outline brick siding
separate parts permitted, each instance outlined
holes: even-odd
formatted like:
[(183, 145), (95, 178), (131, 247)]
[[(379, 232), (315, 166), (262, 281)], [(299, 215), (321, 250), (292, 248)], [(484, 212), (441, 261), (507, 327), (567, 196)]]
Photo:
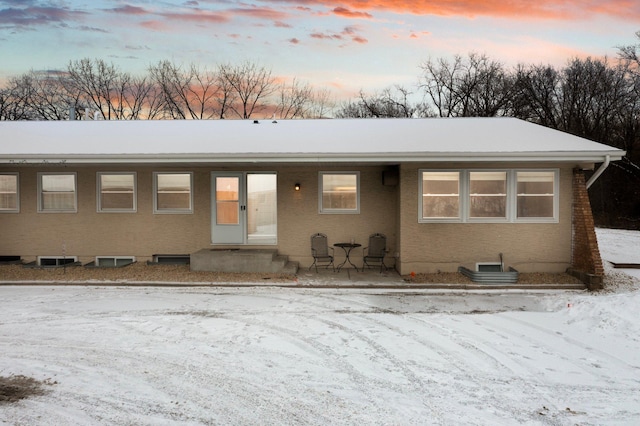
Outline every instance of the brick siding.
[(604, 273), (603, 265), (599, 250), (591, 207), (583, 170), (575, 169), (573, 175), (573, 230), (572, 253), (572, 273), (579, 277), (588, 285), (590, 289), (597, 289), (601, 288), (602, 280)]

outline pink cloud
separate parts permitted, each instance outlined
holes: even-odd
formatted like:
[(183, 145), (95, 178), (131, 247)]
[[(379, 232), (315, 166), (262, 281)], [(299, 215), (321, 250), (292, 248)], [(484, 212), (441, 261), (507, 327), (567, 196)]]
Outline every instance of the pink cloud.
[(300, 43), (300, 40), (296, 38), (292, 38), (288, 40), (289, 42), (290, 43), (296, 45)]
[(282, 20), (288, 18), (289, 16), (288, 14), (280, 11), (269, 8), (262, 8), (254, 7), (252, 8), (240, 8), (230, 9), (229, 12), (234, 15), (247, 16), (260, 19), (278, 20)]
[(339, 16), (347, 18), (370, 19), (374, 17), (370, 14), (365, 12), (355, 12), (350, 10), (343, 7), (337, 7), (333, 9), (333, 13)]
[(116, 14), (137, 15), (145, 15), (151, 13), (143, 8), (129, 5), (125, 5), (125, 6), (109, 9), (109, 12), (118, 13)]
[(581, 20), (603, 14), (630, 19), (640, 19), (640, 5), (637, 1), (627, 0), (566, 0), (562, 1), (552, 0), (513, 0), (509, 1), (499, 0), (442, 0), (438, 1), (424, 0), (342, 0), (340, 8), (335, 8), (335, 1), (329, 0), (305, 0), (301, 1), (287, 0), (267, 0), (273, 3), (294, 3), (300, 7), (323, 5), (337, 9), (343, 9), (350, 13), (358, 13), (367, 14), (371, 11), (379, 10), (420, 15), (465, 16), (469, 17), (484, 16), (562, 20)]
[(170, 20), (177, 20), (186, 22), (205, 23), (225, 23), (230, 21), (230, 19), (227, 15), (219, 13), (215, 13), (207, 11), (200, 11), (193, 13), (165, 13), (160, 15)]

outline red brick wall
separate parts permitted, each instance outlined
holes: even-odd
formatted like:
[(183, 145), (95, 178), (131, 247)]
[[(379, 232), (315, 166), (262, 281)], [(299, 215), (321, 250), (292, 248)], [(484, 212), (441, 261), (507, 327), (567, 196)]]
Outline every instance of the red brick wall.
[(586, 186), (584, 172), (581, 170), (575, 169), (573, 177), (573, 228), (572, 269), (597, 277), (595, 281), (601, 282), (604, 272), (603, 266), (598, 246), (592, 212), (589, 197)]

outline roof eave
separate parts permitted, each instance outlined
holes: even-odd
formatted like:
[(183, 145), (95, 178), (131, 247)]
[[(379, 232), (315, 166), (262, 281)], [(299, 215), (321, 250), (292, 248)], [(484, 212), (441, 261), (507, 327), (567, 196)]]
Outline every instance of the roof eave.
[(462, 153), (452, 152), (379, 153), (281, 153), (275, 154), (265, 153), (229, 154), (124, 154), (120, 155), (104, 154), (85, 155), (81, 154), (62, 155), (58, 154), (44, 155), (12, 155), (0, 157), (0, 164), (20, 165), (25, 164), (57, 165), (64, 164), (131, 164), (158, 163), (322, 163), (330, 162), (347, 163), (387, 162), (402, 163), (445, 162), (597, 162), (604, 162), (608, 155), (611, 161), (619, 161), (627, 152), (619, 150), (610, 151), (556, 152), (469, 152)]

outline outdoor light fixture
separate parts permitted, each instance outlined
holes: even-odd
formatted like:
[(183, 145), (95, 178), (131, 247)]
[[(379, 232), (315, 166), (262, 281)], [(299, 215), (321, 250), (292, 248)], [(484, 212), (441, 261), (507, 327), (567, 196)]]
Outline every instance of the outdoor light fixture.
[(294, 190), (296, 191), (300, 191), (301, 186), (300, 183), (295, 183), (294, 186)]

